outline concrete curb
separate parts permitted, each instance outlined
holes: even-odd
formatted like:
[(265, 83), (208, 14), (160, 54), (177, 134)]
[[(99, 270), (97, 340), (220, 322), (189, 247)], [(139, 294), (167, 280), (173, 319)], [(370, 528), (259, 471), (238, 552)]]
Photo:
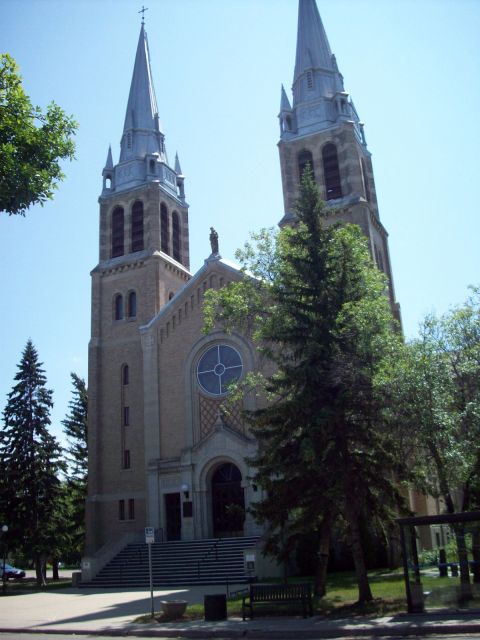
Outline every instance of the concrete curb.
[(414, 623), (395, 625), (384, 625), (380, 627), (365, 626), (361, 627), (342, 627), (332, 628), (321, 625), (315, 628), (301, 628), (276, 629), (260, 628), (240, 629), (232, 627), (206, 627), (202, 629), (182, 628), (175, 628), (159, 626), (155, 628), (149, 627), (145, 628), (141, 625), (133, 625), (122, 628), (89, 629), (40, 627), (14, 628), (0, 627), (0, 633), (10, 633), (67, 635), (120, 636), (163, 638), (181, 638), (202, 639), (213, 638), (232, 639), (243, 638), (255, 640), (292, 640), (292, 638), (303, 640), (311, 640), (321, 638), (359, 637), (372, 636), (378, 637), (391, 636), (405, 637), (412, 636), (423, 637), (438, 634), (469, 634), (480, 633), (480, 622), (470, 623), (448, 623), (444, 624), (429, 624), (423, 625)]

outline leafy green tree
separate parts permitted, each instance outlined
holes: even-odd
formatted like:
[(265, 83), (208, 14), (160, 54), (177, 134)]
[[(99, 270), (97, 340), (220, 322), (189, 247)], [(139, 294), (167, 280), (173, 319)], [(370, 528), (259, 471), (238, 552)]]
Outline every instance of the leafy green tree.
[(69, 403), (69, 413), (62, 422), (68, 443), (67, 453), (68, 453), (69, 470), (67, 483), (70, 512), (69, 530), (71, 538), (71, 543), (69, 556), (70, 560), (78, 561), (83, 551), (85, 532), (85, 503), (87, 492), (88, 458), (87, 433), (88, 397), (85, 381), (75, 373), (70, 373), (73, 386), (72, 397)]
[(51, 553), (51, 541), (55, 533), (54, 515), (61, 488), (59, 475), (64, 469), (60, 448), (55, 438), (49, 433), (52, 392), (46, 388), (46, 378), (36, 350), (31, 340), (27, 341), (15, 378), (16, 382), (8, 396), (8, 401), (3, 413), (4, 424), (0, 436), (0, 456), (4, 481), (1, 494), (2, 512), (8, 516), (8, 530), (9, 547), (21, 550), (26, 557), (34, 557), (38, 584), (45, 584), (44, 566), (46, 557)]
[[(404, 431), (410, 461), (416, 472), (417, 486), (425, 492), (442, 499), (447, 513), (477, 509), (480, 504), (480, 291), (476, 288), (465, 304), (452, 309), (440, 317), (428, 315), (421, 325), (419, 337), (406, 345), (402, 353), (390, 364), (383, 383), (389, 394), (389, 420)], [(470, 596), (467, 552), (463, 530), (457, 526), (455, 533), (460, 562), (461, 577), (465, 598)], [(474, 554), (480, 562), (480, 530), (474, 533)], [(480, 575), (476, 575), (475, 580), (480, 582)]]
[(25, 94), (15, 61), (9, 54), (0, 54), (0, 210), (12, 214), (24, 215), (27, 208), (36, 203), (43, 204), (48, 199), (52, 199), (58, 182), (65, 178), (60, 166), (60, 160), (73, 159), (75, 147), (72, 137), (78, 126), (72, 117), (67, 116), (60, 107), (53, 102), (48, 106), (44, 114), (39, 107), (33, 106), (29, 97)]
[(393, 474), (404, 470), (395, 454), (391, 432), (383, 428), (381, 405), (373, 380), (383, 359), (399, 340), (386, 294), (386, 281), (372, 263), (364, 237), (357, 226), (326, 225), (327, 213), (309, 171), (304, 174), (297, 210), (297, 224), (276, 234), (262, 232), (256, 239), (256, 246), (249, 245), (238, 254), (244, 265), (246, 277), (208, 295), (205, 310), (205, 330), (210, 330), (216, 322), (228, 330), (235, 328), (251, 333), (274, 373), (265, 378), (265, 405), (249, 415), (252, 430), (259, 443), (258, 454), (252, 462), (256, 472), (254, 482), (264, 490), (263, 497), (252, 509), (255, 518), (270, 525), (269, 548), (280, 557), (288, 555), (292, 536), (315, 530), (318, 535), (317, 593), (324, 593), (330, 529), (340, 515), (345, 524), (356, 570), (360, 603), (373, 599), (367, 577), (360, 522), (366, 517), (391, 518), (393, 507), (401, 502)]

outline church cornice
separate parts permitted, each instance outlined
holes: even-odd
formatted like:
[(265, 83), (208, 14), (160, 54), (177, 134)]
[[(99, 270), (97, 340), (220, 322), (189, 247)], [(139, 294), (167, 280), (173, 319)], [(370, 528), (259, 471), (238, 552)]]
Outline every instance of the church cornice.
[(140, 268), (144, 266), (146, 261), (151, 259), (163, 261), (165, 269), (166, 269), (185, 281), (189, 281), (192, 276), (191, 272), (178, 262), (163, 252), (146, 250), (135, 254), (128, 254), (100, 262), (91, 272), (91, 275), (98, 273), (102, 276), (112, 275), (134, 269)]
[(98, 198), (99, 205), (108, 204), (112, 201), (116, 204), (125, 206), (138, 198), (138, 192), (139, 192), (151, 189), (156, 189), (176, 203), (179, 208), (185, 209), (189, 209), (189, 204), (184, 200), (179, 198), (172, 190), (165, 188), (159, 180), (150, 180), (144, 183), (130, 187), (123, 190), (113, 190), (110, 192), (102, 193)]
[[(91, 271), (91, 275), (99, 273), (102, 277), (112, 275), (131, 270), (140, 268), (144, 266), (145, 260), (148, 256), (140, 257), (134, 260), (129, 256), (123, 256), (120, 258), (113, 258), (99, 264)], [(122, 260), (113, 265), (117, 260)], [(123, 260), (122, 258), (128, 258)]]

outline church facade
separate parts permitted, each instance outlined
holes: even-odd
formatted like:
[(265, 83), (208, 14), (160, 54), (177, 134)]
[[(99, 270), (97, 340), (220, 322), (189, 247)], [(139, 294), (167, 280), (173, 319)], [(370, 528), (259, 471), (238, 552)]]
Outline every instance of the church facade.
[[(190, 272), (188, 206), (185, 198), (184, 179), (178, 158), (170, 165), (154, 92), (146, 32), (143, 23), (138, 43), (118, 162), (114, 164), (110, 149), (103, 173), (103, 187), (100, 197), (99, 262), (92, 272), (92, 331), (89, 349), (89, 468), (86, 557), (93, 558), (104, 548), (142, 535), (145, 526), (156, 528), (157, 539), (176, 540), (262, 534), (248, 512), (249, 505), (260, 498), (247, 461), (256, 451), (256, 443), (242, 419), (242, 409), (255, 407), (254, 397), (224, 409), (229, 382), (260, 366), (254, 346), (245, 336), (214, 331), (206, 336), (203, 332), (202, 301), (206, 291), (241, 277), (237, 267), (219, 254), (216, 233), (211, 232), (211, 254), (196, 273)], [(372, 165), (361, 122), (346, 91), (314, 0), (300, 0), (292, 103), (282, 87), (279, 150), (285, 209), (280, 225), (291, 224), (302, 171), (308, 162), (330, 210), (329, 220), (358, 223), (367, 237), (373, 258), (389, 279), (392, 310), (397, 314), (386, 232), (379, 217)]]

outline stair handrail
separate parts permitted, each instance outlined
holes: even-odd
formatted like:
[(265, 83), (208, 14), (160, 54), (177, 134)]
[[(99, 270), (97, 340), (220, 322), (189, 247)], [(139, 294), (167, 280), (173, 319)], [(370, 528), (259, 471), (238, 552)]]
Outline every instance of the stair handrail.
[(200, 577), (200, 566), (209, 556), (214, 550), (215, 554), (215, 560), (217, 563), (218, 559), (218, 546), (222, 539), (223, 538), (218, 538), (209, 548), (202, 558), (201, 559), (197, 561), (197, 574), (199, 579)]

